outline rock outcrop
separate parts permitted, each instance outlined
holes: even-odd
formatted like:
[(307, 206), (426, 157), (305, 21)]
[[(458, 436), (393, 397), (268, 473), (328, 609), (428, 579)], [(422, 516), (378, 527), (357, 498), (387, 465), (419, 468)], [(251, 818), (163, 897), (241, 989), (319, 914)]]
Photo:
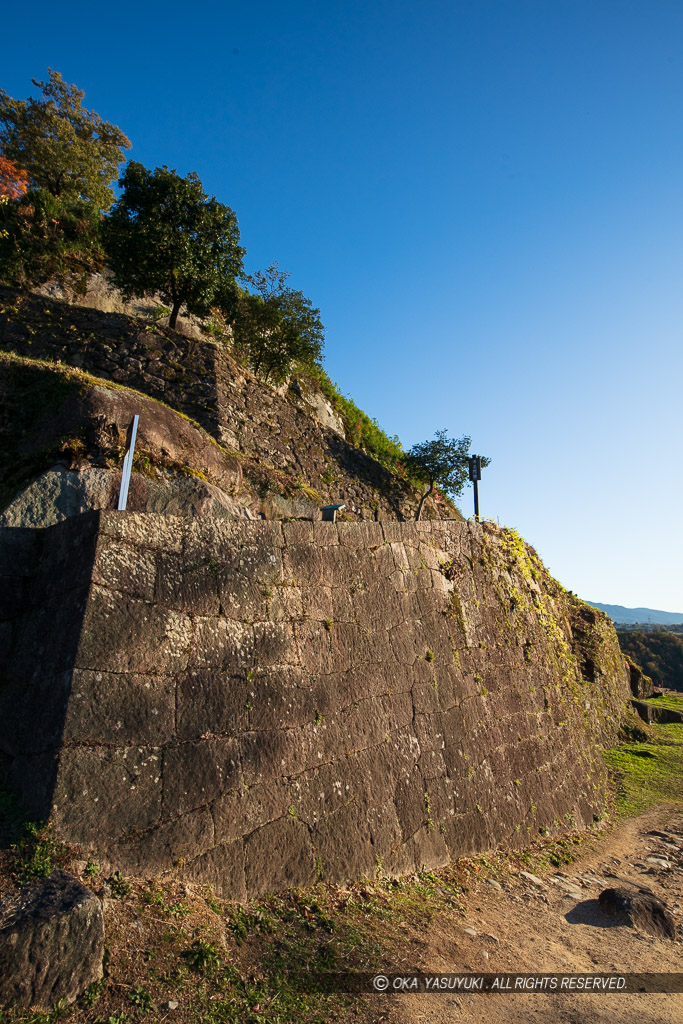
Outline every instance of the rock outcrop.
[[(182, 515), (212, 515), (216, 517), (245, 518), (245, 502), (238, 500), (243, 481), (240, 461), (216, 443), (204, 429), (162, 403), (125, 388), (106, 384), (72, 370), (0, 354), (5, 418), (0, 424), (0, 495), (5, 497), (0, 526), (49, 526), (69, 516), (96, 509), (117, 508), (127, 428), (136, 414), (139, 418), (134, 468), (129, 491), (128, 507), (133, 510)], [(247, 500), (254, 504), (255, 495), (246, 493)]]
[(653, 695), (654, 689), (654, 684), (651, 678), (644, 673), (631, 659), (627, 657), (627, 661), (630, 678), (631, 692), (635, 698), (645, 699)]
[[(76, 470), (57, 465), (44, 472), (23, 490), (19, 492), (0, 515), (0, 527), (10, 526), (39, 528), (52, 525), (72, 516), (95, 510), (112, 510), (117, 508), (122, 473), (114, 470), (84, 466)], [(161, 513), (176, 516), (191, 516), (198, 515), (230, 519), (250, 518), (249, 510), (232, 499), (222, 490), (207, 481), (188, 476), (177, 476), (172, 479), (153, 479), (135, 472), (131, 477), (127, 505), (130, 510)]]

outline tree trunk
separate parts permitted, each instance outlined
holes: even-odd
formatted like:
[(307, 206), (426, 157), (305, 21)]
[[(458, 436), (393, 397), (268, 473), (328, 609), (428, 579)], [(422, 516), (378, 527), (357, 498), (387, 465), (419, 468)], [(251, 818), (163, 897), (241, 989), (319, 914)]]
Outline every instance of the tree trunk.
[(176, 327), (179, 311), (182, 305), (182, 299), (174, 299), (173, 306), (169, 321), (169, 327), (175, 331)]
[(422, 494), (415, 517), (416, 522), (420, 520), (422, 510), (424, 503), (426, 499), (432, 491), (434, 487), (434, 483), (435, 482), (431, 481), (426, 491)]

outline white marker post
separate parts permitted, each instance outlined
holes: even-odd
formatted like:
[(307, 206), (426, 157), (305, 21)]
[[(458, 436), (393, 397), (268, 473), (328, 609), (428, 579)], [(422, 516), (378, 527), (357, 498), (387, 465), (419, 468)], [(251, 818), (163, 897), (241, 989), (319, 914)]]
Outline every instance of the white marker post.
[(128, 493), (133, 461), (135, 443), (139, 419), (139, 415), (135, 415), (129, 428), (127, 442), (126, 453), (124, 457), (118, 505), (118, 511), (126, 511)]

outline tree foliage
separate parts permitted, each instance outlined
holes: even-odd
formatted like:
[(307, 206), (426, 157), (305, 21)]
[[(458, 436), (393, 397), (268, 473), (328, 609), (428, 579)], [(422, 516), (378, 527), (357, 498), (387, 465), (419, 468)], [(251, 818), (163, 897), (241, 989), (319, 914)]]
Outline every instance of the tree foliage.
[(237, 298), (236, 277), (241, 273), (244, 251), (240, 246), (237, 220), (233, 210), (205, 194), (201, 181), (194, 172), (182, 177), (165, 166), (152, 172), (139, 163), (130, 161), (119, 182), (122, 192), (104, 226), (105, 247), (117, 285), (126, 296), (161, 295), (172, 307), (170, 326), (175, 328), (180, 309), (184, 305), (191, 314), (206, 315), (215, 304), (228, 316), (233, 312)]
[[(408, 476), (426, 486), (421, 496), (415, 518), (419, 521), (425, 500), (436, 486), (453, 497), (458, 497), (468, 479), (469, 470), (468, 463), (471, 438), (465, 435), (459, 439), (449, 439), (445, 429), (436, 432), (434, 439), (414, 445), (406, 455), (404, 463)], [(491, 460), (486, 457), (481, 457), (482, 466), (488, 465)]]
[(29, 191), (19, 199), (0, 205), (0, 278), (20, 287), (28, 287), (55, 277), (68, 280), (77, 289), (95, 271), (103, 267), (103, 255), (100, 244), (100, 213), (92, 204), (81, 201), (65, 202), (43, 189)]
[(321, 359), (324, 342), (324, 328), (320, 319), (320, 312), (302, 292), (285, 286), (289, 273), (280, 270), (276, 262), (265, 271), (246, 276), (245, 280), (255, 288), (254, 293), (244, 289), (239, 298), (233, 331), (236, 350), (244, 357), (255, 372), (266, 380), (280, 382), (286, 378), (293, 363), (312, 364)]
[(655, 685), (683, 691), (683, 637), (669, 631), (649, 632), (634, 630), (619, 630), (618, 635), (619, 643), (622, 651), (631, 658), (645, 673), (651, 677)]
[(83, 92), (63, 81), (60, 74), (49, 68), (49, 81), (33, 83), (42, 91), (41, 99), (15, 100), (0, 89), (0, 143), (3, 153), (0, 164), (0, 277), (18, 286), (30, 286), (52, 277), (67, 278), (76, 286), (102, 265), (100, 238), (101, 211), (109, 207), (114, 197), (111, 185), (124, 158), (122, 149), (130, 146), (130, 142), (118, 128), (82, 106)]
[(18, 168), (14, 162), (6, 158), (0, 153), (0, 260), (4, 246), (1, 243), (10, 237), (9, 226), (12, 219), (13, 204), (25, 194), (28, 188), (29, 180), (26, 172)]
[(59, 73), (49, 69), (49, 82), (32, 81), (42, 92), (42, 99), (13, 100), (4, 90), (0, 90), (0, 142), (5, 156), (27, 172), (33, 189), (43, 189), (66, 204), (74, 202), (87, 202), (102, 210), (107, 210), (115, 197), (111, 185), (117, 176), (119, 164), (124, 160), (122, 148), (130, 148), (131, 143), (119, 128), (105, 121), (96, 113), (82, 107), (84, 93), (75, 86), (65, 83)]

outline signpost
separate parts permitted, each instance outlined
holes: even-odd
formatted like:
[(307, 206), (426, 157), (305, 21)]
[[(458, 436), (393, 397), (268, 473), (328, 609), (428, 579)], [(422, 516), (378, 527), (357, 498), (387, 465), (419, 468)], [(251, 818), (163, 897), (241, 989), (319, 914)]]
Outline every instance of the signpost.
[(475, 521), (479, 522), (479, 509), (478, 482), (481, 478), (481, 457), (474, 455), (469, 458), (469, 479), (473, 482), (474, 496), (474, 515)]
[(136, 436), (139, 419), (139, 415), (134, 415), (128, 431), (126, 446), (126, 452), (124, 457), (118, 505), (118, 511), (126, 511), (126, 509), (129, 485), (132, 468)]

